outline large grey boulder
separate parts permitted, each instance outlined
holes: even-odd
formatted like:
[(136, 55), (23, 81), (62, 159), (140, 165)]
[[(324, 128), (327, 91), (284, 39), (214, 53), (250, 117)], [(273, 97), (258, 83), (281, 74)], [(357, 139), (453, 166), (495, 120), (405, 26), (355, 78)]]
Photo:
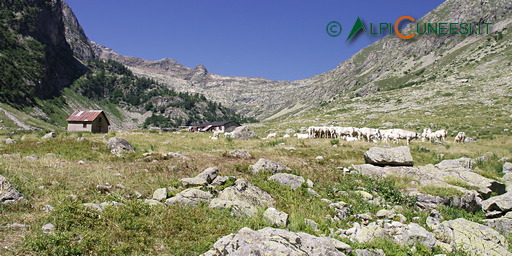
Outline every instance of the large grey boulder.
[(272, 255), (317, 256), (342, 256), (351, 251), (350, 246), (336, 239), (325, 237), (318, 237), (302, 232), (296, 233), (286, 230), (267, 227), (257, 231), (244, 227), (236, 233), (225, 236), (221, 238), (213, 245), (212, 249), (201, 255), (204, 256), (223, 256), (228, 255), (232, 256), (263, 255), (268, 256)]
[(196, 176), (196, 178), (198, 178), (206, 180), (208, 184), (213, 182), (217, 176), (219, 172), (219, 169), (216, 167), (210, 167), (206, 169), (201, 173)]
[(249, 128), (251, 127), (245, 126), (240, 126), (236, 128), (235, 129), (235, 130), (231, 132), (231, 133), (230, 137), (236, 139), (250, 139), (256, 137), (256, 133)]
[(505, 216), (498, 218), (492, 219), (488, 219), (484, 220), (485, 224), (488, 226), (493, 228), (498, 231), (502, 234), (506, 236), (511, 232), (512, 232), (512, 212), (508, 212)]
[(209, 202), (213, 197), (213, 195), (208, 192), (203, 191), (196, 188), (189, 188), (179, 193), (175, 196), (171, 198), (168, 198), (165, 202), (165, 204), (172, 205), (177, 204), (181, 204), (193, 206), (197, 206), (200, 202)]
[(512, 191), (498, 196), (492, 197), (482, 202), (482, 209), (487, 212), (498, 211), (504, 214), (512, 210)]
[(210, 203), (210, 208), (231, 208), (233, 213), (236, 215), (243, 213), (248, 216), (254, 216), (258, 208), (274, 207), (275, 201), (270, 194), (244, 179), (241, 178), (236, 180), (234, 185), (226, 188), (219, 193), (217, 198)]
[(288, 223), (288, 219), (289, 215), (287, 213), (279, 211), (273, 207), (269, 207), (263, 214), (263, 218), (269, 223), (276, 226), (281, 227), (286, 227)]
[(276, 173), (280, 172), (291, 171), (292, 170), (283, 164), (274, 161), (261, 158), (254, 164), (250, 166), (250, 170), (251, 169), (253, 174), (257, 174), (261, 171), (269, 171), (272, 173)]
[(442, 222), (435, 232), (448, 240), (452, 247), (459, 248), (467, 252), (471, 255), (486, 255), (499, 256), (512, 255), (512, 253), (508, 252), (508, 243), (505, 237), (495, 230), (489, 227), (461, 218), (458, 219)]
[(413, 166), (414, 163), (409, 147), (405, 146), (394, 148), (387, 148), (373, 147), (364, 154), (365, 162), (369, 164), (380, 166)]
[(195, 177), (191, 178), (183, 178), (180, 180), (185, 187), (190, 186), (203, 186), (208, 184), (208, 182), (204, 179), (202, 178)]
[(505, 173), (512, 173), (512, 163), (508, 162), (505, 162), (503, 166), (502, 171)]
[(421, 243), (427, 246), (427, 247), (432, 248), (436, 245), (437, 240), (435, 239), (435, 235), (431, 232), (427, 231), (426, 229), (415, 223), (410, 223), (407, 227), (403, 229), (402, 238), (402, 243), (410, 245), (414, 245), (416, 243)]
[[(472, 207), (476, 204), (479, 209), (481, 198), (487, 198), (494, 193), (499, 195), (505, 193), (505, 184), (482, 176), (474, 172), (457, 167), (453, 169), (448, 168), (440, 169), (432, 165), (418, 167), (396, 166), (391, 166), (381, 167), (367, 164), (355, 165), (351, 166), (362, 175), (374, 177), (385, 177), (389, 175), (400, 177), (407, 177), (415, 181), (421, 186), (433, 186), (447, 188), (453, 188), (459, 190), (465, 196), (456, 200), (460, 204)], [(473, 194), (476, 192), (467, 189), (473, 187), (479, 195), (477, 199)], [(475, 202), (469, 202), (474, 199)], [(460, 184), (462, 186), (456, 186)]]
[(5, 204), (16, 202), (24, 199), (22, 196), (16, 189), (5, 177), (0, 175), (0, 205)]
[(467, 169), (468, 170), (472, 168), (472, 159), (463, 157), (464, 158), (456, 159), (452, 159), (444, 160), (434, 166), (444, 171), (445, 170), (452, 171), (450, 170), (454, 170)]
[(108, 139), (108, 146), (112, 154), (116, 155), (117, 156), (123, 156), (123, 153), (128, 152), (135, 152), (134, 148), (133, 147), (126, 139), (115, 137)]
[(303, 177), (291, 174), (285, 173), (278, 173), (269, 177), (267, 180), (274, 181), (279, 183), (282, 185), (290, 187), (293, 189), (297, 189), (297, 188), (301, 187), (305, 180)]

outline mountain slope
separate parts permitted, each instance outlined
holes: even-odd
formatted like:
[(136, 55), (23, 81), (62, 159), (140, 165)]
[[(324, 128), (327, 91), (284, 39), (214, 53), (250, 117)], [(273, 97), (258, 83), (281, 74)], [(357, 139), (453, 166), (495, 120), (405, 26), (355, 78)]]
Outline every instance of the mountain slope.
[[(185, 67), (173, 60), (167, 59), (151, 61), (119, 55), (115, 51), (95, 44), (94, 48), (97, 56), (102, 59), (112, 59), (127, 65), (135, 74), (154, 79), (179, 91), (198, 92), (206, 95), (209, 99), (218, 101), (243, 113), (260, 118), (274, 119), (293, 113), (301, 113), (308, 109), (313, 109), (319, 105), (327, 103), (346, 95), (366, 95), (380, 91), (428, 82), (428, 78), (444, 76), (448, 67), (454, 67), (452, 61), (454, 53), (458, 48), (464, 51), (466, 45), (485, 40), (493, 35), (456, 36), (452, 35), (420, 36), (412, 40), (403, 40), (393, 34), (363, 49), (348, 60), (342, 63), (335, 69), (308, 79), (296, 81), (271, 81), (259, 78), (225, 77), (208, 73), (202, 65), (192, 69)], [(480, 23), (487, 22), (496, 23), (491, 27), (493, 33), (507, 33), (503, 30), (510, 21), (511, 7), (507, 0), (484, 1), (460, 0), (448, 0), (416, 22), (463, 22)], [(504, 54), (510, 50), (502, 48)], [(410, 30), (412, 25), (405, 29)]]
[[(77, 109), (104, 109), (111, 120), (113, 129), (133, 129), (152, 126), (163, 127), (175, 127), (192, 123), (228, 120), (243, 122), (248, 120), (216, 102), (209, 101), (204, 96), (193, 93), (178, 93), (150, 79), (137, 77), (123, 65), (112, 60), (102, 61), (96, 58), (92, 43), (88, 39), (73, 12), (65, 2), (60, 0), (37, 1), (33, 0), (8, 0), (0, 2), (0, 74), (0, 101), (19, 110), (9, 110), (5, 115), (13, 113), (20, 117), (20, 110), (30, 115), (22, 117), (34, 127), (55, 130), (56, 126), (65, 127), (67, 116)], [(7, 123), (12, 123), (7, 117), (1, 119)], [(14, 122), (10, 127), (17, 127)]]

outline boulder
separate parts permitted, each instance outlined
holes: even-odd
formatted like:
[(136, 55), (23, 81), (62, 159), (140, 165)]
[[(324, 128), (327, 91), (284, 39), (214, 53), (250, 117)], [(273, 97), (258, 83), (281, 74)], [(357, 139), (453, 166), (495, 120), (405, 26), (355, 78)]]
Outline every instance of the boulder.
[(472, 255), (493, 255), (497, 256), (512, 255), (512, 253), (508, 252), (508, 243), (505, 237), (495, 230), (491, 228), (459, 217), (458, 219), (442, 222), (435, 232), (447, 239), (451, 246), (456, 248), (460, 248)]
[(465, 157), (458, 159), (452, 159), (444, 160), (439, 163), (435, 165), (438, 169), (445, 171), (460, 170), (462, 169), (469, 170), (472, 168), (472, 159), (470, 158), (463, 158)]
[(9, 138), (5, 140), (5, 143), (8, 144), (14, 144), (16, 141), (13, 139)]
[(257, 174), (261, 171), (269, 171), (272, 173), (276, 173), (280, 172), (291, 171), (292, 170), (283, 164), (274, 161), (261, 158), (254, 164), (250, 166), (250, 170), (251, 169), (253, 174)]
[(485, 224), (490, 227), (493, 228), (498, 231), (502, 234), (506, 236), (511, 232), (512, 232), (512, 212), (508, 212), (505, 216), (498, 218), (492, 219), (488, 219), (484, 220)]
[(409, 245), (413, 245), (416, 243), (421, 243), (425, 245), (430, 248), (433, 248), (436, 244), (436, 242), (435, 235), (419, 225), (415, 223), (410, 223), (407, 227), (403, 229), (402, 236), (402, 243)]
[(165, 202), (165, 204), (172, 205), (177, 204), (181, 204), (193, 206), (197, 206), (200, 202), (208, 202), (212, 199), (213, 195), (208, 192), (203, 191), (196, 188), (189, 188), (179, 193), (175, 196), (171, 198), (168, 198)]
[(228, 156), (235, 158), (245, 159), (249, 159), (253, 157), (248, 153), (248, 152), (244, 150), (239, 149), (237, 150), (229, 151)]
[(251, 127), (245, 126), (240, 126), (236, 128), (231, 132), (231, 136), (229, 137), (236, 139), (250, 139), (256, 137), (256, 133), (249, 128)]
[(267, 180), (274, 181), (279, 183), (282, 185), (290, 187), (293, 189), (297, 189), (297, 188), (301, 187), (305, 180), (303, 177), (291, 174), (285, 173), (278, 173), (269, 177)]
[(503, 166), (502, 171), (505, 173), (512, 173), (512, 163), (508, 162), (505, 162)]
[(373, 222), (368, 225), (361, 228), (356, 231), (351, 238), (352, 239), (360, 243), (370, 242), (372, 241), (376, 238), (384, 238), (386, 237), (385, 230), (374, 222)]
[(234, 185), (226, 188), (219, 193), (217, 198), (210, 205), (211, 208), (231, 208), (234, 214), (241, 212), (248, 216), (254, 216), (258, 208), (274, 207), (276, 201), (267, 192), (262, 190), (245, 179), (241, 178), (236, 180)]
[(135, 152), (135, 151), (131, 144), (125, 139), (115, 137), (108, 139), (108, 146), (112, 154), (113, 154), (117, 156), (123, 156), (123, 153), (128, 152)]
[(293, 129), (289, 128), (285, 130), (285, 133), (288, 134), (293, 134), (297, 132)]
[(202, 179), (206, 180), (206, 181), (208, 184), (213, 182), (217, 176), (219, 171), (220, 170), (216, 167), (210, 167), (206, 169), (201, 173), (196, 176), (196, 178)]
[(288, 223), (288, 219), (289, 215), (287, 213), (279, 211), (272, 207), (269, 207), (263, 214), (263, 218), (269, 223), (272, 225), (279, 227), (286, 227)]
[(160, 188), (156, 190), (155, 190), (153, 194), (153, 199), (159, 201), (161, 201), (167, 198), (167, 188)]
[(204, 256), (218, 256), (231, 255), (235, 256), (256, 255), (299, 255), (322, 256), (327, 255), (331, 256), (344, 255), (352, 250), (350, 246), (336, 239), (325, 237), (318, 237), (302, 232), (296, 233), (286, 230), (267, 227), (257, 231), (244, 227), (236, 233), (225, 236), (221, 238), (213, 245), (212, 249), (201, 255)]
[(0, 175), (0, 205), (5, 204), (16, 202), (24, 199), (22, 196), (16, 189), (5, 177)]
[(365, 162), (369, 164), (380, 166), (413, 166), (414, 163), (409, 147), (405, 146), (394, 148), (385, 148), (373, 147), (364, 154)]
[(208, 184), (208, 183), (205, 179), (201, 178), (196, 177), (192, 178), (182, 178), (180, 181), (182, 182), (183, 186), (203, 186)]
[(51, 132), (46, 134), (41, 138), (45, 139), (49, 139), (54, 138), (58, 135), (54, 132)]
[(512, 191), (498, 196), (492, 197), (482, 202), (482, 209), (487, 212), (498, 211), (502, 212), (504, 214), (512, 210)]
[(83, 204), (84, 206), (101, 212), (102, 211), (107, 207), (110, 206), (118, 207), (124, 205), (124, 204), (119, 202), (113, 201), (109, 202), (103, 202), (99, 204), (95, 203), (85, 203)]
[(210, 208), (229, 209), (231, 210), (232, 215), (239, 217), (253, 217), (257, 214), (258, 210), (257, 206), (252, 205), (246, 201), (236, 200), (225, 200), (217, 198), (213, 198), (215, 199), (211, 200), (209, 206)]

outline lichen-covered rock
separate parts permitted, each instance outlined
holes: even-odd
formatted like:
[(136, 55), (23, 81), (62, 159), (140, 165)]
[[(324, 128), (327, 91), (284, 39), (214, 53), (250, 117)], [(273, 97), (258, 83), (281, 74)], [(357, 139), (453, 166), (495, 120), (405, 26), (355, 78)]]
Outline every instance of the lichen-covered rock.
[(236, 139), (250, 139), (256, 137), (256, 134), (250, 127), (246, 126), (240, 126), (236, 128), (232, 131), (230, 137)]
[(502, 212), (504, 214), (512, 210), (512, 191), (498, 196), (492, 197), (482, 202), (482, 209), (487, 212), (498, 211)]
[(456, 248), (460, 248), (472, 255), (480, 255), (499, 256), (512, 255), (512, 253), (508, 252), (508, 243), (505, 237), (495, 230), (489, 227), (461, 218), (458, 219), (442, 222), (436, 232), (447, 238), (452, 246)]
[(244, 150), (239, 149), (237, 150), (229, 151), (228, 156), (235, 158), (248, 159), (252, 158), (252, 157), (248, 152)]
[(133, 146), (125, 139), (115, 137), (108, 139), (108, 146), (112, 154), (113, 154), (117, 156), (123, 156), (123, 153), (128, 152), (135, 152)]
[(425, 245), (430, 248), (433, 248), (436, 244), (437, 240), (436, 242), (435, 236), (434, 234), (428, 231), (419, 225), (415, 223), (410, 223), (407, 227), (403, 229), (402, 238), (402, 243), (406, 244), (413, 245), (416, 243), (421, 243)]
[(291, 171), (292, 170), (283, 164), (274, 161), (261, 158), (254, 164), (250, 166), (250, 170), (251, 169), (253, 174), (257, 174), (261, 171), (269, 171), (272, 173), (276, 173), (280, 172)]
[(356, 231), (352, 238), (356, 241), (360, 243), (370, 242), (374, 240), (376, 238), (385, 238), (386, 236), (385, 230), (374, 222), (373, 222), (368, 225), (361, 228)]
[(279, 211), (273, 207), (269, 207), (263, 214), (263, 218), (268, 222), (273, 225), (280, 227), (286, 227), (288, 223), (288, 214), (284, 212)]
[(219, 169), (216, 167), (210, 167), (206, 169), (201, 173), (196, 176), (196, 178), (205, 179), (208, 184), (212, 182), (217, 176), (219, 172)]
[(269, 177), (267, 180), (274, 181), (279, 183), (282, 185), (290, 187), (293, 189), (297, 189), (297, 188), (301, 187), (305, 180), (303, 177), (291, 174), (285, 173), (278, 173)]
[(414, 163), (409, 147), (405, 146), (394, 148), (385, 148), (373, 147), (364, 154), (365, 162), (369, 164), (380, 166), (413, 166)]
[(452, 159), (444, 160), (434, 166), (442, 170), (451, 170), (456, 169), (454, 170), (463, 169), (471, 169), (472, 167), (472, 159), (470, 158), (463, 158), (465, 157), (458, 159)]
[(208, 182), (204, 179), (202, 178), (195, 177), (191, 178), (183, 178), (180, 180), (185, 187), (190, 186), (203, 186), (208, 184)]
[(203, 191), (196, 188), (189, 188), (179, 193), (175, 196), (171, 198), (168, 198), (165, 202), (165, 204), (172, 205), (177, 204), (181, 204), (193, 206), (197, 206), (200, 202), (209, 202), (213, 197), (213, 195), (208, 192)]
[(156, 190), (155, 190), (153, 194), (153, 199), (159, 201), (163, 200), (167, 198), (167, 188), (160, 188)]
[(231, 209), (231, 214), (238, 217), (252, 217), (256, 215), (258, 211), (257, 207), (245, 201), (237, 200), (225, 200), (217, 198), (214, 198), (214, 199), (210, 201), (209, 208)]
[(217, 198), (210, 203), (210, 208), (231, 208), (233, 214), (238, 215), (242, 213), (248, 216), (254, 216), (258, 208), (274, 207), (275, 201), (270, 194), (247, 181), (246, 179), (241, 178), (236, 180), (234, 185), (226, 188), (219, 193)]
[(0, 175), (0, 205), (10, 203), (16, 202), (24, 199), (20, 193), (18, 191), (5, 177)]
[(488, 226), (493, 228), (498, 231), (502, 234), (506, 236), (511, 232), (512, 232), (512, 212), (508, 212), (506, 215), (499, 218), (492, 219), (488, 219), (484, 220), (485, 224)]
[(290, 231), (268, 227), (257, 231), (244, 227), (236, 233), (225, 236), (221, 238), (213, 245), (212, 249), (201, 255), (204, 256), (223, 256), (227, 255), (236, 256), (259, 255), (264, 256), (278, 255), (315, 256), (341, 256), (351, 252), (350, 246), (336, 239), (325, 237), (317, 237), (303, 232), (295, 233)]
[(502, 171), (505, 173), (512, 173), (512, 163), (509, 162), (505, 162), (502, 168)]

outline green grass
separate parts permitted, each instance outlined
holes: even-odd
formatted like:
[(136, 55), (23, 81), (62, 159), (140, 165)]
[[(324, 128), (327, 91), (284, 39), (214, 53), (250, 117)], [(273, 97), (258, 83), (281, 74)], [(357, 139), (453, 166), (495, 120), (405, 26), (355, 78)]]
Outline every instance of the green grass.
[(444, 197), (461, 196), (463, 195), (463, 193), (457, 189), (450, 187), (445, 187), (435, 186), (431, 185), (433, 186), (422, 186), (418, 187), (418, 190), (422, 193), (431, 195), (436, 196)]
[[(180, 133), (154, 133), (147, 131), (109, 133), (104, 139), (96, 134), (81, 133), (85, 140), (77, 143), (76, 138), (80, 134), (60, 132), (56, 139), (42, 140), (37, 132), (14, 135), (19, 143), (0, 146), (0, 153), (17, 153), (23, 156), (35, 154), (42, 158), (34, 161), (23, 159), (0, 159), (0, 174), (8, 178), (27, 199), (28, 203), (0, 207), (0, 228), (10, 223), (23, 223), (31, 226), (25, 230), (19, 231), (0, 229), (0, 238), (10, 245), (6, 255), (86, 255), (90, 254), (137, 255), (171, 254), (176, 255), (198, 255), (208, 250), (217, 239), (247, 226), (253, 229), (259, 229), (269, 225), (262, 219), (262, 208), (254, 218), (238, 218), (231, 216), (230, 211), (210, 209), (206, 203), (196, 207), (172, 206), (161, 206), (151, 207), (134, 198), (137, 191), (149, 199), (157, 188), (180, 186), (180, 178), (193, 177), (208, 167), (218, 166), (221, 175), (247, 178), (251, 182), (266, 191), (276, 200), (276, 208), (289, 214), (289, 230), (327, 236), (332, 228), (349, 228), (356, 219), (353, 215), (369, 212), (373, 214), (387, 206), (372, 204), (353, 191), (363, 190), (383, 199), (391, 206), (399, 204), (403, 207), (396, 212), (403, 214), (409, 222), (414, 217), (420, 217), (422, 226), (429, 213), (416, 208), (414, 199), (405, 197), (401, 191), (411, 186), (412, 179), (405, 177), (391, 177), (375, 179), (355, 174), (343, 174), (337, 167), (363, 163), (363, 154), (374, 144), (363, 142), (347, 143), (343, 141), (334, 149), (328, 139), (301, 140), (293, 138), (275, 141), (297, 149), (292, 151), (273, 145), (273, 141), (251, 140), (211, 141), (206, 134)], [(313, 189), (320, 194), (320, 198), (310, 195), (305, 185), (295, 190), (266, 179), (272, 174), (263, 172), (254, 176), (247, 168), (260, 158), (271, 159), (285, 164), (292, 169), (292, 173), (314, 181)], [(443, 153), (447, 156), (462, 156), (477, 157), (494, 148), (495, 141), (484, 141), (480, 143), (460, 145), (450, 144), (451, 148), (426, 143), (421, 145), (431, 148), (431, 152), (423, 152), (413, 146), (412, 152), (416, 161), (422, 163), (434, 163), (438, 161), (436, 154)], [(128, 139), (136, 149), (135, 153), (126, 158), (114, 157), (107, 149), (106, 138), (116, 136)], [(389, 241), (376, 241), (369, 244), (349, 243), (355, 248), (367, 248), (380, 247), (389, 255), (400, 255), (409, 251), (411, 247), (397, 245)], [(336, 214), (321, 198), (327, 198), (335, 202), (342, 201), (348, 203), (350, 216), (341, 222), (333, 222), (324, 216)], [(446, 219), (462, 217), (479, 222), (483, 219), (483, 213), (472, 214), (458, 208), (446, 207), (439, 210)], [(116, 201), (126, 204), (118, 208), (109, 207), (102, 213), (84, 207), (83, 203), (98, 203)], [(226, 156), (225, 152), (234, 149), (246, 149), (254, 159), (239, 159)], [(114, 189), (108, 194), (99, 193), (95, 186), (106, 183), (123, 185), (127, 189)], [(162, 158), (157, 153), (180, 152), (192, 159), (187, 161), (174, 158)], [(56, 227), (56, 231), (48, 236), (41, 233), (41, 226), (52, 222)], [(425, 192), (450, 196), (459, 193), (446, 189)], [(319, 232), (304, 223), (305, 218), (311, 219), (319, 224)], [(150, 150), (156, 151), (152, 155), (156, 161), (144, 159), (141, 154)], [(41, 210), (44, 205), (51, 205), (56, 208), (52, 213), (45, 213)], [(499, 158), (507, 149), (498, 149), (494, 151)], [(234, 178), (218, 189), (234, 184)], [(320, 162), (314, 159), (320, 155), (326, 159)], [(170, 192), (169, 196), (175, 195), (180, 189)], [(69, 195), (76, 195), (77, 200), (71, 200)], [(85, 160), (85, 164), (79, 165), (77, 160)], [(417, 245), (417, 250), (423, 253), (424, 249)], [(347, 193), (334, 193), (334, 189)], [(501, 138), (507, 144), (511, 142), (507, 139)], [(260, 136), (268, 129), (261, 129)]]

